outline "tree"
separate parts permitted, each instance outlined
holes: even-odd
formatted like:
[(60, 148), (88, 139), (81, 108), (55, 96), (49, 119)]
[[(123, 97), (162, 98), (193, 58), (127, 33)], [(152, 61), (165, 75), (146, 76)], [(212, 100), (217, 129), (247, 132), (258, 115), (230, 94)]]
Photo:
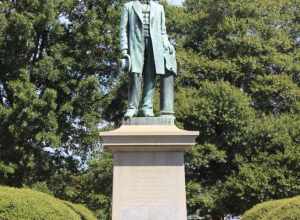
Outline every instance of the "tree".
[(243, 141), (248, 132), (248, 128), (255, 119), (255, 114), (254, 110), (250, 105), (250, 98), (238, 89), (226, 82), (215, 82), (203, 81), (198, 90), (192, 89), (182, 89), (182, 94), (180, 91), (177, 96), (177, 111), (176, 117), (183, 127), (189, 130), (196, 130), (200, 131), (200, 135), (197, 140), (198, 144), (194, 147), (192, 152), (186, 155), (186, 175), (188, 182), (188, 204), (189, 212), (194, 214), (220, 216), (224, 215), (224, 210), (218, 205), (223, 187), (223, 184), (226, 180), (239, 165), (236, 161), (236, 156), (248, 147)]
[(115, 12), (119, 3), (114, 1), (95, 1), (91, 0), (81, 1), (72, 0), (64, 1), (60, 0), (40, 1), (15, 1), (7, 0), (0, 3), (1, 16), (0, 51), (0, 157), (0, 167), (1, 183), (18, 186), (45, 179), (51, 173), (51, 169), (55, 167), (54, 158), (55, 154), (48, 153), (56, 150), (67, 155), (79, 155), (84, 162), (87, 154), (98, 143), (98, 124), (101, 120), (103, 95), (113, 81), (116, 75), (116, 32), (114, 28), (117, 16)]
[[(115, 27), (119, 22), (118, 10), (122, 1), (101, 1), (89, 0), (79, 1), (75, 0), (15, 1), (7, 0), (0, 3), (0, 127), (0, 184), (4, 184), (16, 186), (29, 186), (37, 190), (49, 192), (60, 198), (84, 203), (94, 210), (100, 219), (109, 219), (111, 185), (111, 160), (109, 156), (103, 156), (99, 151), (99, 131), (98, 127), (105, 115), (103, 111), (112, 86), (116, 81), (118, 71), (116, 62), (118, 55), (118, 31)], [(94, 151), (100, 155), (94, 160)]]
[(46, 188), (55, 195), (60, 198), (77, 203), (81, 203), (84, 204), (92, 210), (94, 211), (98, 219), (108, 220), (111, 219), (111, 210), (112, 188), (112, 161), (111, 154), (107, 153), (95, 152), (89, 160), (85, 169), (75, 172), (69, 167), (60, 166), (60, 168), (56, 170), (55, 174), (47, 178)]
[(298, 184), (299, 180), (297, 166), (293, 166), (299, 152), (299, 128), (298, 123), (300, 90), (299, 85), (299, 1), (270, 1), (186, 0), (182, 8), (169, 7), (167, 15), (173, 27), (169, 30), (176, 39), (178, 60), (180, 68), (180, 73), (176, 81), (177, 98), (176, 103), (176, 116), (180, 126), (200, 131), (196, 146), (193, 151), (186, 156), (186, 166), (188, 193), (188, 210), (190, 214), (198, 214), (209, 219), (221, 219), (228, 214), (239, 215), (256, 203), (270, 199), (287, 197), (299, 194)]

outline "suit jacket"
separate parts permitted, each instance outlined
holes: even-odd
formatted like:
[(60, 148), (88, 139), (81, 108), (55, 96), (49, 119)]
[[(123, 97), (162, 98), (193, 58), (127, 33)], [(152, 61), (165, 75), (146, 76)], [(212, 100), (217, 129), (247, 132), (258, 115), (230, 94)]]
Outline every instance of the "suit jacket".
[[(143, 19), (142, 8), (142, 4), (138, 1), (130, 1), (124, 5), (122, 12), (121, 18), (120, 31), (120, 49), (122, 50), (127, 49), (131, 58), (131, 72), (140, 73), (143, 71), (144, 57), (145, 46), (143, 32), (143, 27), (142, 23)], [(150, 32), (152, 43), (155, 67), (157, 74), (165, 74), (164, 55), (164, 50), (168, 47), (169, 43), (168, 38), (166, 31), (165, 20), (165, 14), (163, 6), (153, 1), (150, 1)]]
[(166, 71), (172, 74), (177, 75), (177, 67), (176, 56), (176, 52), (174, 46), (171, 46), (172, 53), (170, 53), (169, 48), (167, 51), (166, 49), (164, 55), (165, 61), (165, 65)]

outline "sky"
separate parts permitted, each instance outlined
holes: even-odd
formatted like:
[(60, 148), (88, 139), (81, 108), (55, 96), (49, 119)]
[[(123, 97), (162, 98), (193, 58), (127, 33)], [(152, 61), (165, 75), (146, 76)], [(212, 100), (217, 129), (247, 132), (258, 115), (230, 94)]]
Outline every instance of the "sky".
[(179, 5), (182, 4), (183, 0), (170, 0), (171, 3), (175, 5)]

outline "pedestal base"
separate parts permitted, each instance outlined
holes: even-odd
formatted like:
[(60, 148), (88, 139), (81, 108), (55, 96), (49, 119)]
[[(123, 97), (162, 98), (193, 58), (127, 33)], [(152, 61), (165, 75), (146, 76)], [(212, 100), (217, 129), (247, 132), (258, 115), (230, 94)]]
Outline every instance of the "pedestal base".
[(187, 220), (186, 205), (185, 185), (184, 166), (184, 152), (115, 152), (114, 157), (113, 210), (112, 220)]
[(134, 118), (124, 123), (120, 128), (113, 131), (101, 133), (104, 143), (105, 149), (113, 152), (113, 207), (112, 220), (187, 220), (184, 163), (184, 152), (190, 149), (195, 143), (195, 139), (198, 135), (198, 132), (181, 130), (174, 125), (174, 118), (161, 118)]

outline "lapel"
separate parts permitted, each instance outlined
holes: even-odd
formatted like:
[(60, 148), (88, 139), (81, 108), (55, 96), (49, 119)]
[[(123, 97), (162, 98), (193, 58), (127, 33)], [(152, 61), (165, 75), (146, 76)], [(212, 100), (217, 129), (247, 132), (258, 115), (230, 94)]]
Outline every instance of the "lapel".
[(134, 1), (133, 6), (134, 10), (139, 18), (141, 22), (143, 22), (142, 7), (142, 6), (140, 2), (141, 1)]
[(155, 13), (155, 3), (151, 0), (150, 3), (150, 24), (151, 24), (155, 14), (154, 11)]

